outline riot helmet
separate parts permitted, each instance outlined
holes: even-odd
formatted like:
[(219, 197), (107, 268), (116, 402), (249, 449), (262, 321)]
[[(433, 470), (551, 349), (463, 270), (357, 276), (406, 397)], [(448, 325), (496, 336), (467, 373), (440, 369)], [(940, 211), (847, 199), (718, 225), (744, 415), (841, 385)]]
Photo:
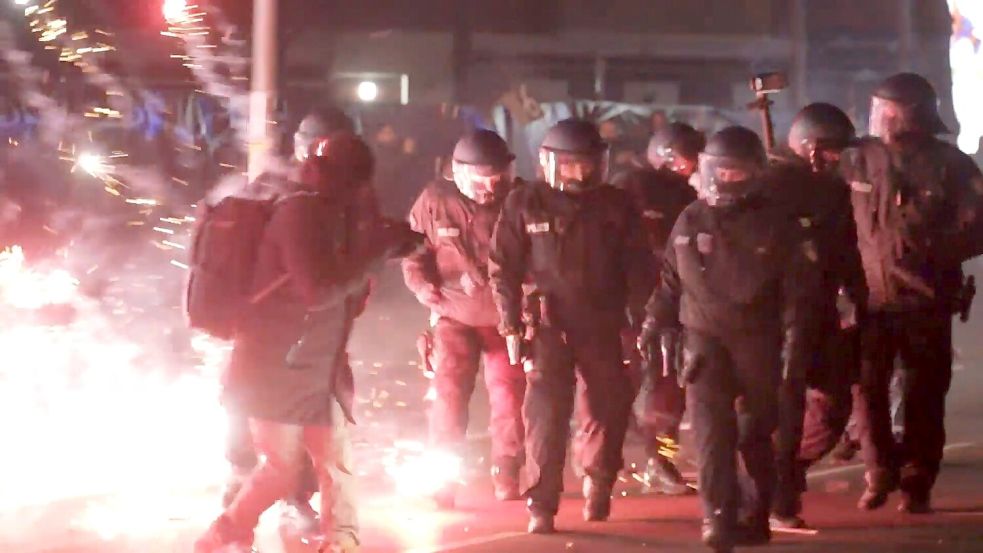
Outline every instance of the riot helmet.
[(299, 125), (294, 135), (294, 157), (299, 161), (305, 161), (315, 141), (336, 132), (346, 132), (354, 134), (355, 126), (351, 118), (340, 109), (333, 107), (317, 108), (306, 115)]
[(603, 183), (607, 175), (608, 155), (608, 146), (601, 137), (596, 125), (586, 120), (574, 119), (567, 119), (559, 122), (548, 131), (540, 148), (540, 164), (545, 181), (554, 189), (568, 193), (576, 194), (597, 186)]
[(763, 185), (762, 173), (767, 163), (765, 148), (756, 133), (744, 127), (732, 126), (719, 131), (709, 139), (705, 151), (699, 154), (700, 195), (712, 207), (730, 207), (757, 193)]
[(881, 82), (872, 95), (869, 123), (869, 133), (887, 142), (891, 142), (901, 134), (909, 132), (927, 133), (932, 135), (949, 132), (938, 112), (938, 98), (934, 88), (923, 76), (913, 73), (898, 73)]
[(649, 142), (647, 150), (647, 159), (650, 165), (655, 168), (666, 168), (688, 179), (697, 169), (699, 153), (704, 149), (706, 142), (705, 136), (690, 125), (680, 122), (674, 122), (655, 132)]
[(514, 157), (509, 150), (505, 141), (496, 133), (490, 130), (476, 130), (462, 137), (457, 143), (453, 152), (449, 180), (453, 180), (460, 192), (465, 196), (479, 204), (490, 204), (503, 197), (507, 192), (512, 180), (511, 168)]
[(840, 153), (856, 139), (856, 129), (846, 114), (836, 106), (822, 102), (806, 105), (794, 118), (788, 135), (788, 146), (799, 157), (809, 162), (815, 172), (829, 171), (838, 166)]
[(339, 131), (317, 139), (311, 146), (301, 168), (301, 181), (312, 188), (330, 195), (342, 195), (353, 192), (370, 181), (374, 173), (375, 163), (374, 157), (369, 147), (362, 138), (349, 131)]

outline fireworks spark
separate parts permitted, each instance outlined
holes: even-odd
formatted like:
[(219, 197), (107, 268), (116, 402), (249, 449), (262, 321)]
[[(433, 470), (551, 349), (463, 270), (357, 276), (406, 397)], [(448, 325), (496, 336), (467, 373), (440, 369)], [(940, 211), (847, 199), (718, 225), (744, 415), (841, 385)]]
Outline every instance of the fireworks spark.
[[(213, 368), (174, 374), (175, 367), (163, 366), (160, 353), (148, 350), (145, 345), (122, 337), (97, 302), (79, 293), (79, 281), (64, 270), (33, 270), (25, 264), (23, 252), (17, 248), (0, 253), (0, 347), (6, 360), (0, 368), (0, 419), (9, 422), (0, 427), (0, 440), (8, 450), (0, 460), (0, 512), (82, 496), (111, 494), (119, 498), (119, 517), (182, 490), (200, 490), (219, 481), (227, 469), (222, 454), (224, 415), (218, 403), (218, 382)], [(220, 365), (225, 356), (224, 346), (199, 338), (193, 344), (207, 368)], [(69, 313), (52, 321), (51, 313)]]

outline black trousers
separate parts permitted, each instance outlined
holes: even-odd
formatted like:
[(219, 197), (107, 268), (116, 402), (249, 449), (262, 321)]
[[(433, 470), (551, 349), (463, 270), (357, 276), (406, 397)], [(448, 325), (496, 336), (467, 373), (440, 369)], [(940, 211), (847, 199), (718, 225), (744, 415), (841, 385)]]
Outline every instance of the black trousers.
[[(862, 360), (857, 422), (865, 465), (875, 478), (901, 478), (901, 488), (909, 493), (927, 495), (934, 485), (940, 466), (946, 437), (944, 424), (945, 400), (952, 378), (952, 320), (950, 310), (941, 307), (937, 309), (891, 313), (886, 312), (872, 313), (867, 319), (862, 330)], [(905, 368), (907, 381), (904, 392), (904, 436), (899, 447), (892, 434), (890, 386), (897, 355)]]
[(859, 331), (840, 331), (832, 326), (823, 333), (824, 338), (817, 349), (815, 362), (811, 370), (802, 378), (791, 378), (782, 382), (779, 397), (779, 422), (775, 440), (777, 477), (773, 511), (780, 516), (795, 516), (801, 512), (800, 494), (806, 489), (806, 470), (835, 447), (842, 435), (852, 410), (851, 384), (859, 377)]
[[(698, 458), (699, 492), (705, 516), (725, 528), (732, 528), (740, 515), (761, 520), (769, 515), (775, 479), (775, 457), (772, 445), (772, 434), (777, 424), (779, 382), (781, 378), (781, 332), (759, 332), (712, 336), (687, 329), (684, 338), (684, 371), (693, 375), (687, 393), (687, 406), (691, 412)], [(743, 462), (744, 474), (738, 475), (738, 453)]]
[(543, 328), (538, 330), (532, 344), (532, 362), (526, 373), (527, 386), (523, 409), (523, 417), (526, 429), (526, 464), (529, 486), (526, 492), (530, 511), (540, 514), (556, 515), (563, 486), (563, 475), (578, 375), (583, 385), (583, 418), (581, 422), (580, 463), (586, 475), (603, 484), (612, 485), (624, 464), (622, 452), (632, 401), (632, 389), (627, 371), (622, 361), (620, 333), (618, 328), (593, 328), (562, 332), (554, 328)]

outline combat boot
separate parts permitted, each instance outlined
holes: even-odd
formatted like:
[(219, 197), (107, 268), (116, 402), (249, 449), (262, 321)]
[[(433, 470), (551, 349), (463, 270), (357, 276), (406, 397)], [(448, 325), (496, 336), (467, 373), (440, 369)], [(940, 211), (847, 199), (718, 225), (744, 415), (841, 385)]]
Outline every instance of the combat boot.
[(500, 501), (513, 501), (521, 498), (521, 494), (519, 480), (519, 470), (499, 465), (494, 465), (491, 471), (493, 485), (496, 499)]
[(605, 521), (609, 518), (611, 510), (611, 501), (612, 485), (587, 476), (583, 482), (583, 495), (586, 501), (583, 511), (583, 517), (585, 521)]
[(701, 531), (701, 539), (704, 544), (716, 553), (731, 553), (733, 550), (733, 542), (729, 527), (728, 529), (720, 517), (711, 517), (703, 519)]
[(530, 512), (530, 518), (527, 530), (529, 534), (538, 534), (543, 535), (548, 534), (552, 534), (556, 532), (554, 517), (551, 515), (540, 513)]
[(648, 459), (644, 478), (646, 485), (656, 493), (673, 496), (688, 495), (696, 493), (696, 489), (687, 483), (671, 459), (661, 455)]
[(858, 502), (858, 508), (862, 510), (875, 510), (883, 506), (887, 501), (889, 494), (897, 489), (898, 485), (898, 479), (896, 475), (884, 470), (877, 470), (875, 471), (868, 471), (865, 476), (867, 487), (865, 491)]
[(735, 545), (746, 546), (755, 546), (768, 544), (771, 540), (771, 532), (768, 517), (752, 517), (745, 521), (740, 522), (735, 529), (734, 541)]

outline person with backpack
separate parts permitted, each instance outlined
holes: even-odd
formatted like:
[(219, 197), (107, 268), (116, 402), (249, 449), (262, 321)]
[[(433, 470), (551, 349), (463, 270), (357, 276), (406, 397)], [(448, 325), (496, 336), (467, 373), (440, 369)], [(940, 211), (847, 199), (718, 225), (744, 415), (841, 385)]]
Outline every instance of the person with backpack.
[(360, 228), (365, 191), (372, 176), (374, 159), (365, 142), (350, 133), (335, 133), (312, 148), (313, 154), (302, 165), (297, 191), (275, 200), (258, 242), (252, 284), (235, 321), (233, 351), (225, 381), (225, 399), (238, 412), (248, 416), (252, 438), (262, 460), (225, 510), (195, 545), (195, 553), (250, 551), (259, 516), (275, 502), (295, 492), (307, 454), (313, 461), (321, 493), (321, 551), (354, 551), (358, 544), (354, 513), (337, 513), (332, 498), (334, 490), (351, 484), (353, 470), (346, 455), (338, 455), (335, 433), (340, 421), (352, 421), (353, 376), (347, 361), (346, 347), (352, 324), (361, 307), (363, 290), (369, 272), (386, 258), (416, 246), (420, 239), (405, 226), (377, 223), (368, 228)]
[[(250, 193), (263, 198), (275, 198), (282, 197), (297, 191), (300, 171), (317, 141), (334, 133), (345, 132), (354, 133), (355, 122), (340, 109), (332, 106), (321, 106), (309, 111), (300, 122), (293, 138), (293, 149), (290, 157), (274, 163), (250, 185)], [(229, 420), (226, 453), (231, 469), (223, 494), (223, 507), (227, 507), (256, 466), (258, 460), (249, 430), (248, 417), (227, 408)], [(303, 532), (317, 531), (317, 512), (312, 509), (310, 501), (317, 488), (317, 480), (312, 466), (308, 462), (294, 494), (284, 500), (281, 511), (281, 525), (294, 527)], [(340, 489), (334, 496), (336, 510), (351, 511), (354, 498), (346, 498)], [(370, 221), (379, 214), (378, 202), (370, 199), (364, 203), (366, 208), (361, 221)], [(373, 194), (375, 189), (367, 186), (362, 194)]]
[[(983, 253), (983, 219), (980, 212), (983, 189), (983, 176), (971, 158), (935, 136), (948, 131), (937, 112), (937, 95), (931, 84), (921, 75), (901, 72), (886, 79), (873, 92), (868, 137), (843, 154), (842, 172), (850, 187), (861, 255), (869, 289), (868, 313), (861, 327), (861, 375), (857, 417), (868, 486), (857, 506), (866, 511), (883, 507), (892, 491), (900, 488), (902, 495), (899, 510), (910, 513), (930, 513), (930, 496), (943, 456), (945, 399), (952, 377), (952, 316), (966, 307), (961, 263)], [(905, 392), (905, 430), (900, 450), (896, 446), (890, 418), (889, 386), (897, 355), (901, 358), (909, 380)]]
[[(468, 407), (481, 360), (491, 408), (492, 478), (496, 498), (505, 501), (520, 498), (519, 473), (524, 461), (524, 431), (521, 410), (525, 387), (525, 377), (521, 367), (510, 363), (504, 338), (497, 331), (499, 319), (488, 278), (488, 260), (491, 236), (505, 198), (514, 185), (511, 169), (513, 157), (504, 140), (492, 130), (477, 130), (462, 137), (454, 148), (449, 176), (427, 186), (416, 201), (409, 215), (411, 228), (426, 235), (425, 246), (403, 260), (403, 275), (407, 286), (432, 314), (431, 338), (435, 397), (430, 413), (430, 443), (461, 455), (468, 423)], [(450, 484), (437, 491), (436, 500), (443, 507), (453, 507), (457, 485)]]

